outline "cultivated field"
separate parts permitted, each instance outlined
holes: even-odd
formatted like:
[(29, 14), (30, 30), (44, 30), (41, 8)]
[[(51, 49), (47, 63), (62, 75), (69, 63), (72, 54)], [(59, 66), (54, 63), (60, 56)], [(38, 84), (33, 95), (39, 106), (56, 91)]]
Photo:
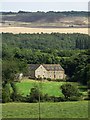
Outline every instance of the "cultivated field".
[(7, 32), (16, 34), (21, 33), (42, 33), (40, 32), (47, 33), (57, 32), (60, 33), (79, 33), (88, 34), (88, 28), (35, 28), (21, 27), (0, 27), (0, 33), (4, 32), (5, 34)]
[[(77, 102), (63, 102), (53, 103), (49, 102), (43, 103), (40, 104), (40, 108), (41, 118), (88, 118), (88, 101), (81, 101)], [(2, 113), (3, 118), (38, 118), (39, 116), (39, 104), (37, 103), (8, 103), (1, 105), (3, 106)]]

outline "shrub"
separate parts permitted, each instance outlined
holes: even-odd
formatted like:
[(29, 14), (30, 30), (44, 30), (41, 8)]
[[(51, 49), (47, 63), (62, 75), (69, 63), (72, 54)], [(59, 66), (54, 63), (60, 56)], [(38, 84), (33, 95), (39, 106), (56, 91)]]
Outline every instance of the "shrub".
[(71, 96), (73, 97), (69, 97), (69, 101), (76, 101), (80, 100), (80, 98), (76, 96)]
[(59, 97), (59, 102), (63, 102), (67, 101), (65, 97)]
[(47, 94), (45, 94), (44, 97), (44, 101), (49, 101), (50, 100), (50, 96)]
[(27, 102), (27, 98), (22, 96), (23, 95), (17, 94), (13, 92), (11, 95), (11, 96), (12, 101), (16, 102), (14, 101), (21, 102)]
[(9, 84), (7, 84), (3, 87), (2, 92), (2, 101), (3, 103), (10, 102), (11, 101), (10, 94), (10, 88)]
[(60, 102), (60, 101), (59, 97), (54, 97), (54, 102)]
[(77, 96), (77, 99), (80, 95), (78, 88), (73, 85), (72, 85), (68, 83), (66, 84), (65, 84), (61, 86), (62, 92), (66, 99), (69, 100), (69, 97), (71, 100), (71, 96), (73, 100), (75, 97), (75, 100)]
[(51, 78), (47, 78), (48, 81), (51, 81)]
[(67, 80), (63, 79), (56, 79), (55, 81), (59, 82), (63, 82)]
[(33, 88), (32, 88), (29, 96), (27, 96), (28, 98), (28, 102), (38, 102), (39, 100), (40, 97), (40, 101), (43, 101), (43, 97), (44, 97), (41, 92), (39, 88), (36, 86)]

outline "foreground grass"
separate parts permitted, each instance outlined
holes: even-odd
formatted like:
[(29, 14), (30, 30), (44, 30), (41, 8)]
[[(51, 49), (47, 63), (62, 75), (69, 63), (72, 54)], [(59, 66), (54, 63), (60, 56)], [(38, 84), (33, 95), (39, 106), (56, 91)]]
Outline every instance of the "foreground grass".
[[(41, 103), (40, 106), (41, 118), (88, 118), (88, 101), (80, 101), (78, 102), (68, 102), (52, 103), (48, 103), (50, 102), (45, 103)], [(1, 105), (3, 106), (2, 109), (2, 114), (3, 118), (38, 118), (39, 114), (39, 104), (37, 103), (8, 103)]]

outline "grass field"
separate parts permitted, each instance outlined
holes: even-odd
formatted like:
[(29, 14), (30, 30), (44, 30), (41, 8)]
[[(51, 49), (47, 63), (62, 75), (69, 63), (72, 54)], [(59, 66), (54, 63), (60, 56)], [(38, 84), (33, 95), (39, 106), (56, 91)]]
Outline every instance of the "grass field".
[(40, 32), (47, 33), (57, 32), (62, 33), (79, 33), (88, 34), (88, 28), (35, 28), (21, 27), (0, 27), (0, 33), (4, 32), (5, 34), (7, 32), (16, 34), (21, 33), (42, 33)]
[(17, 88), (19, 92), (20, 93), (25, 96), (29, 94), (32, 87), (34, 87), (36, 85), (41, 89), (42, 93), (46, 94), (47, 92), (50, 96), (54, 96), (52, 95), (56, 96), (60, 96), (61, 95), (62, 97), (62, 94), (60, 90), (60, 86), (65, 83), (63, 82), (38, 82), (34, 80), (26, 79), (21, 82), (19, 83), (16, 83)]
[[(30, 92), (31, 88), (35, 86), (36, 85), (40, 88), (43, 94), (47, 94), (46, 93), (51, 96), (62, 96), (63, 95), (60, 89), (60, 87), (61, 85), (67, 83), (65, 82), (54, 82), (56, 81), (53, 82), (49, 81), (51, 82), (47, 81), (44, 81), (40, 82), (33, 80), (28, 79), (24, 79), (19, 83), (20, 82), (16, 83), (17, 88), (19, 92), (20, 93), (24, 96), (28, 95)], [(85, 96), (87, 93), (87, 92), (86, 88), (87, 90), (86, 86), (79, 85), (78, 83), (71, 83), (79, 87), (81, 93), (82, 92)]]
[[(88, 118), (88, 101), (81, 101), (77, 102), (68, 102), (52, 103), (41, 103), (40, 106), (41, 118)], [(3, 106), (2, 109), (2, 114), (3, 118), (38, 118), (39, 114), (39, 104), (37, 103), (8, 103), (1, 105)]]

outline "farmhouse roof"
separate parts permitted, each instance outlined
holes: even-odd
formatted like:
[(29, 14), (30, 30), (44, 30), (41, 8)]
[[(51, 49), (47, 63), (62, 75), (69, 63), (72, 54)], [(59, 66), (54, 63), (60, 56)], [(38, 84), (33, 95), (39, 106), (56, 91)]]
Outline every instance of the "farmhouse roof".
[(31, 70), (35, 70), (41, 65), (39, 64), (29, 64), (29, 69)]
[(64, 70), (61, 66), (60, 64), (43, 64), (43, 67), (48, 71), (61, 71), (62, 70), (63, 71)]
[(64, 70), (61, 66), (60, 64), (29, 64), (29, 69), (31, 70), (35, 70), (41, 65), (48, 71), (63, 71)]

